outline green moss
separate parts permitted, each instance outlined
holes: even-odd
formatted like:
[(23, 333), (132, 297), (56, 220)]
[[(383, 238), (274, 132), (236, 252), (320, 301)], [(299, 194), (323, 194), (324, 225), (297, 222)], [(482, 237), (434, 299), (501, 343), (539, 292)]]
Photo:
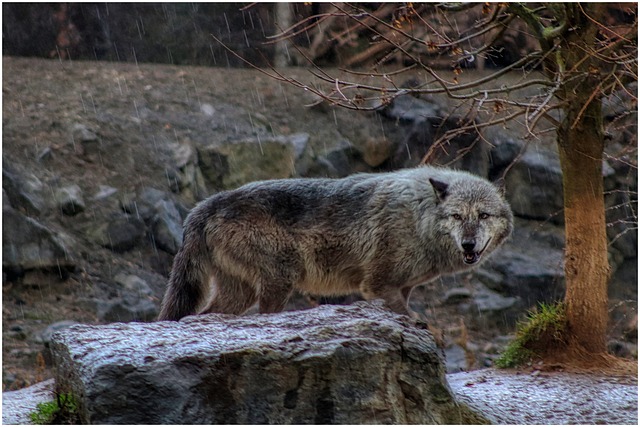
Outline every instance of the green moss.
[(72, 394), (67, 393), (56, 394), (56, 400), (48, 402), (39, 403), (36, 407), (36, 411), (29, 414), (32, 423), (37, 425), (58, 424), (78, 424), (79, 422), (77, 404), (75, 399)]
[(495, 362), (496, 366), (500, 368), (511, 368), (528, 363), (535, 357), (540, 357), (544, 351), (552, 350), (563, 344), (566, 334), (567, 324), (564, 303), (548, 304), (541, 303), (538, 308), (530, 312), (527, 319), (517, 326), (515, 338)]

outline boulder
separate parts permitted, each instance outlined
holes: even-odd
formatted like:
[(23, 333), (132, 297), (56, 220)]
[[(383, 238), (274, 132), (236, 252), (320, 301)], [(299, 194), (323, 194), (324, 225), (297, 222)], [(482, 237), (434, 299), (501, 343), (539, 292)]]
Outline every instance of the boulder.
[(395, 121), (403, 121), (415, 123), (420, 122), (424, 122), (442, 118), (442, 108), (437, 104), (408, 94), (395, 97), (391, 103), (385, 108), (381, 110), (381, 114)]
[(637, 111), (637, 99), (633, 94), (638, 94), (638, 84), (636, 80), (627, 84), (624, 90), (619, 90), (603, 97), (602, 102), (602, 113), (604, 118), (608, 121), (613, 120), (621, 116), (627, 115), (635, 110)]
[[(490, 257), (487, 261), (476, 273), (480, 281), (489, 288), (503, 296), (519, 298), (519, 307), (527, 309), (534, 306), (539, 302), (551, 303), (563, 298), (565, 288), (563, 264), (564, 256), (564, 241), (562, 228), (551, 224), (516, 219), (513, 235), (497, 253)], [(502, 300), (499, 304), (510, 305), (516, 301), (508, 299)]]
[(152, 225), (151, 228), (154, 243), (159, 248), (171, 254), (176, 254), (182, 244), (183, 232), (182, 228), (183, 220), (181, 215), (176, 206), (172, 201), (166, 200), (160, 200), (155, 207), (157, 212), (151, 220)]
[(44, 349), (41, 353), (44, 359), (45, 364), (48, 366), (52, 366), (52, 357), (50, 348), (51, 338), (54, 333), (65, 329), (73, 325), (78, 324), (78, 322), (70, 320), (61, 320), (53, 323), (49, 325), (44, 329), (40, 331), (33, 336), (33, 339), (35, 342), (43, 344)]
[(48, 326), (41, 331), (34, 337), (34, 341), (44, 344), (47, 347), (49, 347), (51, 340), (52, 335), (55, 333), (68, 328), (79, 323), (77, 321), (67, 320), (61, 320), (63, 321), (58, 321), (48, 325)]
[(309, 135), (305, 133), (299, 133), (286, 136), (260, 136), (222, 142), (199, 148), (198, 153), (198, 159), (200, 168), (208, 186), (218, 190), (235, 188), (252, 181), (300, 176), (305, 174), (310, 164), (310, 151), (308, 147)]
[(458, 398), (487, 417), (492, 424), (508, 425), (638, 425), (638, 383), (635, 375), (614, 375), (595, 372), (586, 373), (534, 371), (530, 374), (522, 371), (484, 369), (471, 372), (455, 373), (447, 376)]
[(71, 143), (75, 152), (84, 156), (89, 160), (94, 161), (98, 158), (101, 146), (101, 141), (96, 131), (81, 123), (76, 123), (71, 126), (70, 137)]
[(200, 200), (206, 197), (208, 193), (202, 173), (199, 166), (197, 150), (191, 141), (187, 140), (181, 143), (170, 144), (170, 148), (172, 152), (173, 167), (167, 169), (167, 176), (170, 186), (172, 192), (182, 195), (187, 201), (194, 202)]
[[(501, 288), (504, 276), (484, 266), (472, 273), (464, 273), (447, 276), (438, 279), (438, 287), (446, 290), (440, 299), (443, 305), (456, 307), (457, 313), (465, 315), (467, 325), (480, 330), (496, 329), (502, 331), (512, 331), (523, 312), (523, 305), (518, 297), (504, 295), (489, 288), (484, 282), (489, 281), (494, 288)], [(508, 288), (502, 287), (503, 292), (507, 295), (513, 291)], [(427, 296), (423, 295), (421, 299), (432, 304)], [(428, 308), (424, 306), (419, 308), (419, 313)]]
[(85, 210), (86, 206), (82, 197), (82, 189), (76, 184), (57, 189), (54, 195), (57, 206), (64, 215), (73, 216)]
[(513, 307), (517, 302), (517, 298), (511, 297), (504, 297), (499, 294), (488, 289), (475, 293), (473, 304), (473, 312), (478, 313), (480, 319), (486, 320), (487, 316), (498, 313), (500, 316), (502, 321), (504, 322), (504, 311)]
[(427, 163), (466, 170), (484, 177), (488, 176), (489, 164), (489, 145), (480, 139), (476, 131), (469, 131), (447, 139), (436, 147), (432, 145), (448, 131), (460, 128), (463, 119), (449, 115), (438, 105), (431, 101), (409, 95), (403, 95), (395, 98), (387, 108), (381, 110), (381, 114), (388, 119), (383, 125), (385, 135), (396, 142), (395, 154), (389, 159), (388, 166), (392, 168), (413, 167), (421, 163), (426, 154), (432, 150)]
[(147, 187), (142, 190), (138, 196), (134, 196), (130, 195), (123, 200), (122, 205), (123, 210), (135, 217), (143, 220), (149, 227), (153, 244), (159, 248), (171, 254), (175, 254), (182, 243), (182, 230), (183, 218), (187, 212), (185, 208), (179, 203), (174, 200), (171, 194), (151, 187)]
[(149, 297), (153, 295), (153, 291), (149, 285), (145, 280), (134, 274), (129, 274), (125, 272), (120, 272), (114, 277), (114, 281), (121, 286), (124, 291), (129, 292), (136, 296), (140, 298)]
[(329, 150), (317, 158), (307, 171), (306, 176), (313, 176), (337, 178), (342, 178), (357, 172), (371, 171), (369, 167), (363, 160), (363, 153), (356, 147), (347, 140), (342, 140)]
[(156, 205), (160, 202), (166, 200), (170, 200), (169, 194), (161, 190), (150, 187), (145, 187), (137, 194), (126, 194), (121, 202), (123, 211), (147, 222), (149, 222), (157, 212)]
[(115, 188), (110, 186), (103, 185), (99, 185), (98, 188), (98, 192), (97, 192), (91, 197), (95, 201), (100, 201), (106, 199), (110, 197), (118, 192), (118, 189)]
[(103, 222), (96, 224), (93, 228), (88, 231), (88, 236), (91, 241), (116, 252), (124, 252), (131, 249), (136, 246), (145, 233), (145, 227), (143, 222), (133, 215), (121, 214), (117, 214)]
[(140, 297), (130, 293), (127, 293), (121, 297), (113, 298), (108, 300), (94, 299), (93, 304), (99, 320), (104, 322), (152, 321), (156, 319), (159, 313), (159, 307), (149, 299)]
[(61, 239), (57, 234), (34, 219), (20, 213), (12, 208), (3, 206), (3, 225), (2, 230), (3, 240), (2, 247), (3, 269), (5, 273), (10, 272), (21, 273), (27, 270), (39, 269), (60, 274), (74, 270), (75, 263)]
[(508, 134), (501, 134), (490, 128), (486, 133), (486, 137), (490, 139), (494, 146), (489, 152), (490, 162), (490, 178), (494, 179), (501, 175), (505, 168), (509, 166), (525, 149), (525, 145), (524, 141), (510, 137)]
[(557, 224), (562, 224), (564, 220), (563, 210), (564, 204), (563, 200), (562, 173), (557, 153), (553, 150), (544, 148), (537, 144), (532, 144), (516, 162), (505, 176), (506, 194), (508, 200), (515, 215), (528, 219), (543, 220), (549, 220)]
[(465, 371), (470, 368), (469, 363), (469, 358), (463, 347), (458, 344), (452, 344), (445, 349), (446, 359), (446, 368), (448, 374), (452, 373)]
[[(33, 174), (20, 172), (11, 162), (7, 162), (3, 156), (2, 167), (2, 187), (11, 206), (30, 215), (37, 215), (42, 213), (47, 207), (44, 196), (44, 184)], [(3, 200), (3, 206), (5, 205)]]
[(120, 272), (112, 279), (115, 283), (114, 289), (117, 289), (117, 297), (108, 299), (94, 299), (89, 301), (89, 305), (97, 314), (100, 321), (109, 322), (150, 321), (155, 320), (159, 312), (159, 307), (154, 297), (154, 293), (147, 281), (137, 275), (124, 272)]
[(393, 155), (394, 145), (391, 140), (383, 136), (384, 137), (372, 137), (364, 138), (362, 160), (370, 167), (375, 168), (382, 165)]
[(474, 327), (480, 330), (491, 330), (489, 329), (511, 331), (522, 316), (522, 305), (517, 297), (503, 296), (496, 292), (486, 288), (480, 285), (478, 290), (474, 293), (474, 299), (469, 303), (460, 305), (460, 311), (469, 314), (469, 324)]
[(37, 406), (40, 404), (53, 401), (55, 399), (54, 390), (55, 386), (53, 378), (22, 389), (14, 391), (2, 393), (2, 425), (26, 425), (34, 423), (30, 417), (30, 413), (37, 411)]
[(322, 306), (311, 310), (239, 317), (214, 314), (188, 317), (179, 322), (134, 323), (97, 326), (74, 326), (53, 336), (52, 346), (57, 368), (57, 390), (74, 393), (78, 404), (82, 423), (111, 424), (421, 424), (448, 423), (462, 424), (485, 421), (455, 400), (446, 380), (443, 358), (425, 324), (390, 312), (380, 302), (370, 303), (359, 302), (349, 306)]

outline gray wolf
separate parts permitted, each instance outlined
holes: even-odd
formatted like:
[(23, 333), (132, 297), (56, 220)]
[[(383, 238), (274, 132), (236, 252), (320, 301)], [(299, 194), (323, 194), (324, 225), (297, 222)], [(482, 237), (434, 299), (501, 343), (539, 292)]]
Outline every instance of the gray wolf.
[(387, 173), (358, 174), (341, 179), (288, 179), (254, 182), (233, 190), (218, 193), (199, 203), (185, 219), (183, 244), (175, 258), (158, 320), (177, 320), (190, 314), (209, 313), (242, 314), (258, 301), (261, 313), (280, 312), (295, 289), (316, 296), (341, 295), (360, 292), (366, 300), (383, 299), (389, 308), (398, 313), (412, 315), (407, 304), (412, 288), (446, 274), (467, 270), (478, 265), (507, 239), (513, 228), (512, 212), (500, 189), (484, 179), (465, 172), (427, 166)]

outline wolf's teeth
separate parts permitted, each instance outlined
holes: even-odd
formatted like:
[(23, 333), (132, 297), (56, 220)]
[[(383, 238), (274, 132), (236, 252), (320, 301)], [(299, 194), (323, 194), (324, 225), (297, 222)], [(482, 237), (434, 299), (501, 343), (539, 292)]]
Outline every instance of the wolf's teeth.
[(463, 255), (463, 259), (466, 264), (472, 264), (476, 263), (479, 259), (479, 254), (474, 252), (475, 253), (466, 253)]

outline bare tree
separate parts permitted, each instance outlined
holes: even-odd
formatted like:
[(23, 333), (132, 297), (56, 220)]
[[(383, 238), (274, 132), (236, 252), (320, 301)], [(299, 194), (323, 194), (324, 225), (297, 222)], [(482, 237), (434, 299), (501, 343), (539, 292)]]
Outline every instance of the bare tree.
[[(261, 70), (272, 77), (314, 93), (321, 100), (341, 107), (358, 110), (374, 110), (390, 103), (394, 98), (408, 93), (419, 95), (443, 93), (467, 107), (465, 118), (458, 128), (446, 132), (428, 151), (424, 160), (428, 162), (438, 146), (460, 134), (517, 118), (523, 122), (531, 140), (550, 126), (555, 130), (563, 177), (566, 240), (565, 261), (566, 292), (565, 303), (569, 331), (564, 340), (571, 348), (595, 354), (606, 354), (608, 259), (602, 170), (604, 146), (602, 98), (620, 90), (636, 101), (636, 94), (627, 89), (628, 82), (637, 82), (637, 3), (620, 4), (590, 3), (519, 3), (383, 4), (373, 11), (360, 4), (337, 3), (322, 13), (303, 19), (277, 36), (274, 40), (293, 39), (316, 28), (315, 47), (321, 39), (325, 45), (344, 46), (359, 38), (368, 37), (369, 44), (346, 61), (347, 65), (372, 63), (371, 69), (364, 72), (348, 71), (335, 76), (314, 65), (317, 49), (301, 47), (297, 51), (308, 60), (313, 76), (325, 85), (304, 82), (274, 70)], [(481, 65), (495, 55), (510, 36), (521, 49), (522, 55), (506, 66), (473, 81), (460, 82), (458, 77), (469, 64)], [(427, 81), (407, 87), (397, 83), (399, 76), (417, 66), (430, 77)], [(489, 84), (512, 70), (521, 70), (522, 79), (505, 87)], [(538, 95), (525, 100), (513, 94), (533, 86), (540, 88)], [(386, 63), (399, 59), (405, 67), (392, 72), (380, 71)], [(450, 72), (438, 70), (433, 64), (442, 65), (444, 60), (451, 67)]]

